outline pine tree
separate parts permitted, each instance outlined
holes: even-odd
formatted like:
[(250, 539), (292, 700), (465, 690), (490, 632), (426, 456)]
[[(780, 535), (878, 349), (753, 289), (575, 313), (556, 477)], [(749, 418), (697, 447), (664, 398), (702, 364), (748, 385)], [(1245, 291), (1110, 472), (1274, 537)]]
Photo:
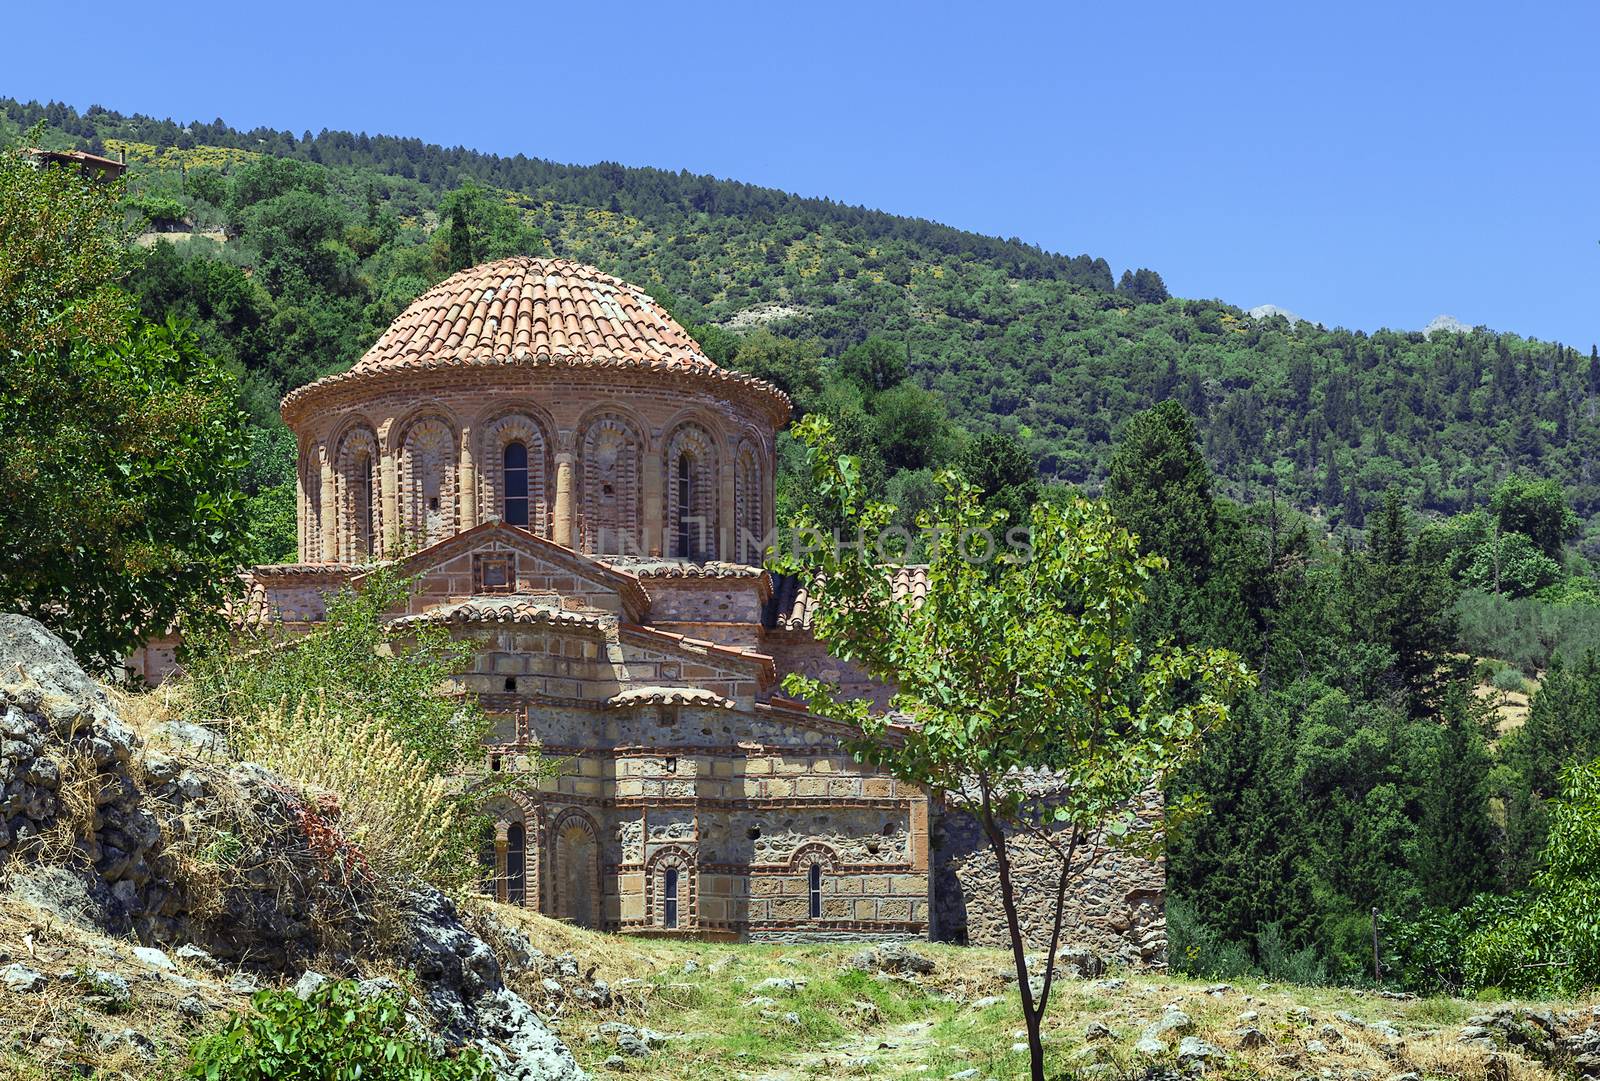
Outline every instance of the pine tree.
[(1343, 503), (1343, 524), (1351, 528), (1360, 529), (1365, 527), (1365, 512), (1356, 480), (1352, 477), (1345, 489)]
[(452, 211), (448, 238), (449, 254), (448, 272), (454, 273), (475, 265), (472, 234), (463, 208), (458, 202)]
[(1329, 508), (1340, 506), (1345, 496), (1344, 487), (1339, 467), (1338, 457), (1330, 441), (1326, 456), (1327, 466), (1321, 494), (1321, 501), (1324, 507)]
[(1457, 681), (1446, 692), (1435, 737), (1420, 761), (1413, 764), (1411, 778), (1422, 787), (1413, 868), (1423, 889), (1426, 904), (1455, 910), (1494, 885), (1495, 869), (1492, 858), (1496, 833), (1489, 815), (1489, 775), (1492, 764), (1481, 730), (1483, 707), (1475, 705), (1464, 685)]

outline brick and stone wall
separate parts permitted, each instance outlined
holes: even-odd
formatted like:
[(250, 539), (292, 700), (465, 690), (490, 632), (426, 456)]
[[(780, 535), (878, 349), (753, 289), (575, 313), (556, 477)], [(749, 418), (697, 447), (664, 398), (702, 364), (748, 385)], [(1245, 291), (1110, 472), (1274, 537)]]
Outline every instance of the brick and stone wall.
[[(1166, 929), (1164, 911), (1165, 871), (1162, 862), (1110, 850), (1097, 856), (1091, 868), (1070, 886), (1060, 943), (1084, 946), (1103, 959), (1140, 967), (1160, 967), (1166, 964)], [(1007, 946), (1009, 939), (993, 855), (976, 819), (963, 811), (947, 809), (937, 815), (932, 832), (936, 938), (975, 945)], [(1060, 863), (1053, 852), (1041, 841), (1013, 835), (1007, 845), (1023, 931), (1032, 949), (1047, 949)], [(1140, 820), (1158, 829), (1163, 806), (1158, 793), (1150, 793), (1140, 802)]]

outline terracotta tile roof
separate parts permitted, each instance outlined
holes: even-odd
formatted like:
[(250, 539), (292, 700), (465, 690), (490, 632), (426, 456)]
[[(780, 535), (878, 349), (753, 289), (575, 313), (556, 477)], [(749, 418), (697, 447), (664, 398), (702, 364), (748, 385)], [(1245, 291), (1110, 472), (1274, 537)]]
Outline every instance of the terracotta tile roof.
[(624, 691), (608, 699), (605, 705), (611, 709), (643, 704), (689, 705), (732, 709), (736, 705), (733, 701), (704, 688), (647, 686)]
[(318, 562), (314, 563), (270, 564), (253, 566), (248, 573), (252, 578), (284, 577), (319, 577), (328, 576), (347, 577), (357, 569), (350, 565), (331, 562)]
[(477, 597), (464, 601), (439, 606), (417, 614), (402, 616), (394, 621), (394, 625), (505, 623), (554, 625), (603, 630), (606, 618), (598, 612), (583, 612), (563, 610), (546, 603), (539, 603), (527, 597), (510, 596), (506, 597)]
[(652, 298), (634, 285), (572, 260), (517, 256), (463, 270), (433, 287), (411, 304), (349, 371), (328, 376), (293, 391), (282, 400), (286, 414), (315, 389), (361, 381), (388, 373), (471, 366), (568, 366), (632, 368), (690, 372), (749, 389), (770, 400), (778, 424), (787, 419), (790, 400), (778, 388), (752, 376), (720, 368), (707, 357), (687, 332)]
[(631, 284), (570, 260), (514, 257), (463, 270), (423, 294), (399, 316), (353, 369), (360, 371), (477, 355), (510, 356), (516, 353), (607, 359), (629, 358), (713, 366), (694, 341), (652, 298)]
[(647, 559), (643, 560), (608, 560), (612, 565), (633, 574), (642, 579), (659, 578), (670, 579), (755, 579), (767, 574), (763, 568), (739, 564), (715, 561), (696, 563), (674, 560)]
[[(784, 630), (810, 630), (816, 605), (805, 586), (796, 579), (788, 576), (781, 576), (775, 586), (772, 626)], [(909, 565), (892, 568), (893, 597), (897, 601), (909, 599), (914, 604), (919, 604), (928, 594), (927, 566), (923, 565)]]

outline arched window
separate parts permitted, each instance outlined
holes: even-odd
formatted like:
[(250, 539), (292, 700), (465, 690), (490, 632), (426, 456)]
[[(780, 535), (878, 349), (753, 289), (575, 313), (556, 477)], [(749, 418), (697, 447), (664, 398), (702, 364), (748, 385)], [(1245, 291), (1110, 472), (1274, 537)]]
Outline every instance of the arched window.
[(700, 561), (719, 559), (718, 534), (720, 521), (718, 492), (720, 488), (717, 444), (707, 430), (695, 424), (686, 424), (679, 427), (668, 443), (664, 457), (666, 547), (671, 557)]
[(507, 830), (506, 864), (507, 898), (508, 903), (519, 906), (523, 904), (526, 892), (525, 859), (526, 846), (525, 841), (525, 828), (519, 823), (512, 823)]
[(822, 868), (820, 863), (812, 863), (809, 869), (808, 883), (809, 903), (809, 914), (811, 919), (819, 919), (822, 914), (821, 884)]
[(694, 495), (693, 460), (691, 455), (684, 453), (678, 456), (676, 476), (678, 513), (674, 555), (683, 558), (696, 559), (694, 528), (698, 523), (694, 522), (691, 508), (695, 507)]
[(663, 887), (663, 926), (670, 929), (678, 928), (678, 867), (669, 867), (664, 870)]
[(503, 454), (503, 465), (504, 487), (502, 517), (505, 524), (527, 527), (530, 521), (529, 500), (528, 449), (521, 441), (506, 443)]

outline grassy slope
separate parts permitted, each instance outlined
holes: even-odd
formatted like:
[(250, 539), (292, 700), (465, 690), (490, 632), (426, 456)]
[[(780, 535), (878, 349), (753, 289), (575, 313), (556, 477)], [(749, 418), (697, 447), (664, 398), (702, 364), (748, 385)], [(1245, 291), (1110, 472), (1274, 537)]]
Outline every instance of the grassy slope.
[[(623, 992), (628, 1004), (614, 1013), (559, 1012), (556, 1023), (582, 1064), (604, 1076), (616, 1040), (598, 1033), (602, 1022), (620, 1020), (667, 1034), (667, 1047), (629, 1065), (635, 1075), (666, 1079), (853, 1077), (950, 1077), (975, 1068), (974, 1078), (1011, 1078), (1025, 1074), (1026, 1054), (1017, 1048), (1022, 1022), (1012, 986), (1006, 982), (1010, 956), (998, 950), (930, 945), (916, 947), (936, 961), (936, 973), (918, 980), (867, 974), (852, 970), (847, 961), (860, 947), (845, 945), (760, 946), (629, 939), (581, 931), (517, 910), (496, 907), (501, 916), (521, 927), (545, 952), (570, 952)], [(1355, 990), (1249, 984), (1218, 991), (1216, 985), (1164, 975), (1124, 973), (1108, 981), (1063, 980), (1047, 1020), (1050, 1068), (1063, 1074), (1099, 1061), (1110, 1065), (1113, 1077), (1142, 1074), (1150, 1063), (1132, 1050), (1144, 1028), (1175, 1003), (1196, 1020), (1196, 1034), (1228, 1051), (1224, 1076), (1296, 1077), (1325, 1069), (1364, 1070), (1379, 1078), (1410, 1071), (1429, 1076), (1475, 1079), (1491, 1076), (1490, 1052), (1456, 1044), (1458, 1027), (1478, 1006), (1458, 999), (1394, 1000)], [(1241, 1051), (1236, 1033), (1247, 1010), (1259, 1014), (1252, 1024), (1270, 1039), (1268, 1046)], [(1556, 1076), (1545, 1067), (1509, 1053), (1507, 1077), (1532, 1079)], [(1334, 1016), (1342, 1012), (1364, 1021), (1390, 1019), (1402, 1034), (1396, 1042)], [(769, 976), (806, 981), (793, 993), (753, 988)], [(1089, 1043), (1084, 1032), (1093, 1021), (1108, 1025), (1114, 1037)], [(1312, 1011), (1309, 1021), (1290, 1016), (1301, 1005)], [(771, 1006), (750, 1005), (760, 994), (775, 1000)], [(1313, 1040), (1328, 1045), (1324, 1053), (1308, 1048)]]

